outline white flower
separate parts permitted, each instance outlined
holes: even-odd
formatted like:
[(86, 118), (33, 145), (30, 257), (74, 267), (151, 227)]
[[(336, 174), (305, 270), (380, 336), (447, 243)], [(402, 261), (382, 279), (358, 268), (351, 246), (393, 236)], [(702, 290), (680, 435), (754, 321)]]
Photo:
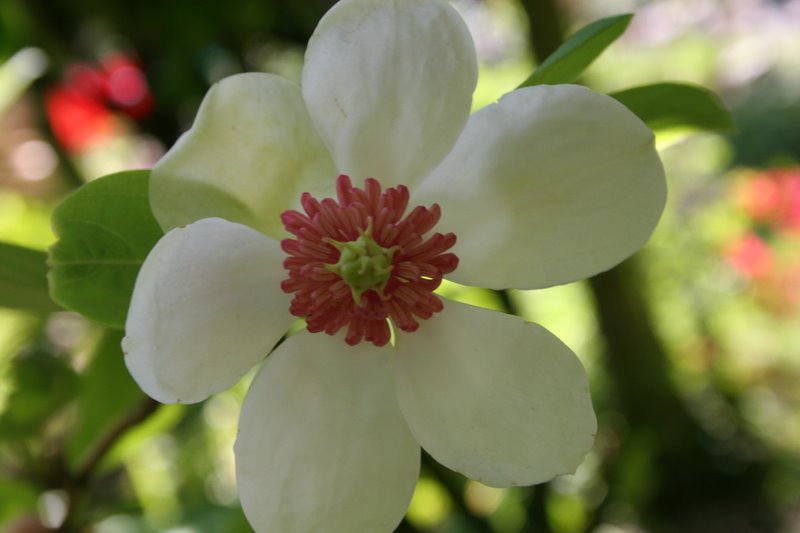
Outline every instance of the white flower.
[[(124, 344), (127, 365), (140, 386), (158, 401), (192, 403), (231, 386), (276, 345), (292, 322), (289, 289), (280, 240), (287, 237), (280, 214), (300, 208), (303, 191), (319, 199), (336, 195), (336, 175), (348, 174), (357, 187), (373, 176), (384, 189), (406, 185), (412, 197), (409, 206), (439, 204), (442, 218), (433, 230), (458, 236), (451, 250), (461, 261), (448, 277), (460, 283), (491, 288), (540, 288), (584, 278), (612, 267), (638, 249), (649, 237), (662, 211), (666, 184), (650, 130), (618, 102), (578, 86), (541, 86), (514, 91), (499, 102), (468, 116), (477, 70), (473, 45), (462, 19), (442, 0), (342, 0), (323, 18), (309, 43), (301, 87), (268, 74), (244, 74), (223, 80), (208, 92), (194, 124), (152, 171), (150, 198), (154, 213), (167, 233), (150, 253), (139, 274), (128, 317)], [(254, 528), (259, 532), (391, 531), (403, 517), (419, 472), (420, 445), (445, 466), (493, 486), (529, 485), (575, 469), (591, 446), (596, 426), (584, 372), (574, 353), (544, 328), (507, 315), (448, 301), (442, 310), (415, 327), (396, 328), (396, 343), (379, 348), (368, 342), (348, 346), (342, 337), (301, 331), (278, 346), (262, 366), (245, 400), (235, 452), (241, 504)], [(399, 258), (363, 242), (354, 260), (368, 248), (384, 254), (367, 291), (343, 291), (348, 299), (363, 293), (378, 303), (386, 262)], [(391, 276), (416, 271), (394, 264)], [(419, 274), (419, 281), (439, 283), (428, 271)], [(341, 237), (323, 243), (340, 250)]]

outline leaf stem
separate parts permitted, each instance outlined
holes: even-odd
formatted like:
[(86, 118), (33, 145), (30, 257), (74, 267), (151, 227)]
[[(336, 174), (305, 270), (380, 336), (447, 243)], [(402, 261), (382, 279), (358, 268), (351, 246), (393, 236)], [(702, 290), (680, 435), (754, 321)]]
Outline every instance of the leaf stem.
[(133, 427), (146, 419), (155, 412), (161, 404), (147, 396), (136, 409), (127, 417), (120, 420), (107, 432), (87, 458), (82, 466), (78, 470), (74, 478), (75, 482), (79, 484), (83, 484), (87, 482), (100, 462), (120, 437)]
[(77, 524), (77, 515), (81, 498), (86, 491), (97, 468), (102, 460), (123, 435), (131, 429), (154, 414), (161, 404), (147, 396), (129, 415), (117, 421), (100, 440), (80, 467), (70, 477), (67, 482), (69, 497), (67, 515), (63, 523), (57, 530), (61, 533), (74, 533), (82, 530)]

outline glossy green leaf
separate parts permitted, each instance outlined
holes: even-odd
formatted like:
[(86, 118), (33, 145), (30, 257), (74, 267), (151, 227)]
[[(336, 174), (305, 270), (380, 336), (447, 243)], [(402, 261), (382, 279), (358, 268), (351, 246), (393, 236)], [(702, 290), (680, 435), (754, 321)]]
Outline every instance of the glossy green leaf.
[(715, 93), (702, 87), (678, 83), (660, 83), (628, 89), (609, 95), (622, 103), (638, 116), (653, 130), (661, 130), (673, 128), (685, 128), (708, 131), (731, 131), (734, 127), (730, 113)]
[(53, 228), (59, 240), (50, 248), (50, 290), (53, 299), (66, 308), (113, 327), (123, 328), (136, 277), (144, 259), (163, 233), (151, 213), (147, 196), (149, 171), (140, 170), (117, 173), (91, 182), (74, 192), (59, 205), (53, 214)]
[(52, 301), (48, 292), (47, 277), (47, 254), (40, 251), (5, 243), (0, 243), (0, 307), (6, 307), (36, 312), (45, 313), (58, 310), (58, 306)]
[(624, 33), (632, 18), (632, 14), (625, 14), (598, 20), (584, 27), (569, 38), (533, 72), (531, 76), (519, 86), (524, 87), (542, 84), (557, 84), (574, 82), (589, 65), (612, 43)]
[(83, 383), (78, 400), (78, 411), (77, 420), (67, 445), (67, 457), (73, 467), (85, 460), (87, 454), (118, 420), (132, 412), (144, 400), (144, 395), (133, 379), (125, 366), (121, 343), (123, 333), (118, 330), (106, 330), (93, 352), (90, 362), (83, 375)]

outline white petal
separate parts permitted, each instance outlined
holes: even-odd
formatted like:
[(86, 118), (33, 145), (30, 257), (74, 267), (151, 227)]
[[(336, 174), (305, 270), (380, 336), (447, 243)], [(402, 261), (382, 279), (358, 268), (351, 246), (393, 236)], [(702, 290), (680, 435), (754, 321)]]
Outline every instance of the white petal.
[(450, 150), (462, 129), (470, 111), (471, 98), (477, 79), (477, 63), (473, 44), (465, 24), (458, 14), (447, 2), (440, 0), (341, 0), (323, 17), (309, 42), (302, 82), (303, 92), (310, 114), (331, 151), (339, 171), (349, 175), (358, 182), (367, 177), (375, 177), (385, 186), (401, 183), (412, 184), (430, 171)]
[(453, 231), (459, 240), (452, 251), (460, 258), (459, 268), (449, 276), (455, 282), (490, 288), (539, 288), (581, 279), (611, 268), (641, 247), (655, 227), (665, 204), (666, 186), (661, 162), (655, 149), (652, 132), (630, 111), (613, 99), (578, 86), (534, 86), (518, 90), (473, 115), (453, 151), (416, 191), (414, 203), (440, 203), (443, 215), (436, 231)]
[(306, 191), (327, 195), (333, 191), (336, 173), (329, 155), (308, 115), (298, 86), (277, 76), (259, 73), (248, 73), (225, 78), (210, 89), (203, 101), (193, 125), (158, 163), (152, 171), (150, 190), (151, 205), (157, 219), (165, 231), (206, 217), (220, 217), (253, 227), (273, 237), (283, 235), (279, 215), (283, 211), (298, 206), (301, 193)]
[(399, 335), (395, 360), (397, 393), (401, 409), (417, 441), (440, 463), (471, 478), (493, 486), (527, 485), (546, 481), (557, 475), (574, 472), (592, 445), (596, 427), (584, 369), (570, 349), (541, 326), (501, 313), (448, 301), (441, 313), (423, 323), (416, 333)]
[(191, 403), (200, 401), (235, 384), (247, 370), (264, 357), (285, 332), (294, 319), (288, 312), (289, 297), (280, 290), (280, 280), (285, 277), (281, 262), (284, 255), (276, 242), (249, 228), (219, 219), (204, 219), (189, 226), (172, 230), (159, 241), (145, 260), (137, 279), (126, 323), (126, 336), (123, 342), (126, 363), (133, 377), (147, 394), (163, 403)]
[(242, 506), (252, 526), (259, 532), (301, 533), (322, 532), (391, 532), (401, 520), (410, 501), (419, 472), (419, 449), (400, 414), (393, 392), (389, 348), (377, 349), (370, 345), (347, 346), (341, 339), (304, 331), (292, 336), (269, 357), (255, 379), (244, 403), (235, 448), (238, 484)]

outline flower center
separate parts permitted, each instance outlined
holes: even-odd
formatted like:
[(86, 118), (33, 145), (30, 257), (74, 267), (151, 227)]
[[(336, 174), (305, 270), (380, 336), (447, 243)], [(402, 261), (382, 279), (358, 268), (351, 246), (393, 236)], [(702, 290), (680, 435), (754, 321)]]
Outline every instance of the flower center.
[(388, 344), (391, 335), (390, 322), (402, 331), (413, 332), (419, 327), (419, 320), (427, 319), (443, 309), (442, 301), (433, 293), (445, 275), (456, 269), (459, 258), (447, 251), (456, 243), (455, 235), (437, 233), (424, 237), (440, 219), (440, 207), (435, 203), (429, 208), (418, 206), (404, 217), (409, 198), (408, 189), (402, 185), (382, 190), (377, 180), (368, 177), (362, 189), (353, 187), (348, 177), (342, 174), (336, 181), (337, 199), (328, 198), (318, 201), (307, 192), (302, 195), (301, 204), (305, 213), (291, 210), (280, 215), (284, 228), (296, 238), (282, 240), (281, 247), (288, 255), (283, 264), (290, 276), (281, 285), (285, 293), (294, 294), (290, 307), (291, 314), (306, 319), (308, 330), (333, 335), (346, 327), (345, 341), (353, 346), (365, 339), (379, 347)]
[(338, 249), (340, 253), (339, 261), (333, 265), (329, 264), (325, 265), (328, 270), (337, 274), (349, 285), (353, 299), (358, 306), (362, 305), (361, 295), (368, 290), (374, 290), (381, 296), (391, 276), (392, 267), (391, 258), (398, 247), (386, 248), (379, 245), (372, 237), (371, 218), (366, 230), (362, 231), (356, 240), (347, 242), (340, 242), (329, 239), (325, 241)]

